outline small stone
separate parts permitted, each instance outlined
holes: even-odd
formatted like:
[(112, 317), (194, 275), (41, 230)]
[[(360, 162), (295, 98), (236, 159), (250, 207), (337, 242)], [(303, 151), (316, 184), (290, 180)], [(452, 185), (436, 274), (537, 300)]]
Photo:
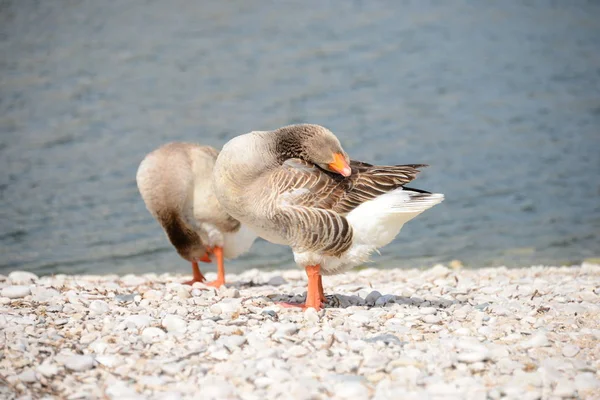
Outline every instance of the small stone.
[(30, 288), (32, 296), (32, 300), (41, 303), (46, 303), (58, 298), (61, 294), (56, 290), (51, 288), (37, 287)]
[(371, 343), (382, 342), (386, 344), (390, 344), (403, 345), (404, 343), (397, 336), (390, 334), (382, 334), (384, 335), (380, 335), (365, 339), (364, 341), (367, 342)]
[[(162, 298), (162, 292), (157, 290), (152, 289), (143, 293), (143, 299), (154, 300), (158, 300)], [(201, 291), (197, 289), (193, 289), (196, 290), (201, 293)]]
[(302, 346), (298, 345), (294, 345), (288, 349), (287, 354), (292, 357), (302, 357), (308, 354), (309, 353), (308, 349)]
[(567, 344), (562, 348), (562, 352), (563, 356), (570, 358), (575, 356), (579, 353), (580, 349), (577, 345)]
[(545, 333), (538, 333), (534, 335), (529, 339), (521, 343), (521, 346), (526, 349), (533, 348), (550, 346), (550, 343)]
[(169, 314), (163, 318), (162, 322), (162, 326), (167, 329), (168, 332), (185, 333), (187, 329), (187, 322), (179, 316)]
[(480, 362), (485, 360), (489, 357), (489, 353), (484, 351), (479, 351), (481, 352), (466, 352), (458, 354), (457, 358), (458, 362), (469, 363), (467, 364)]
[(138, 329), (142, 329), (148, 326), (152, 323), (153, 319), (150, 317), (146, 315), (129, 315), (125, 320), (126, 326), (130, 327), (130, 326), (135, 328)]
[(596, 377), (594, 373), (591, 372), (579, 373), (575, 378), (574, 383), (576, 388), (580, 393), (591, 392), (600, 388), (600, 381)]
[(100, 364), (107, 367), (112, 368), (117, 366), (120, 364), (120, 360), (115, 356), (109, 355), (99, 355), (94, 359)]
[(226, 337), (224, 341), (225, 346), (231, 351), (232, 351), (237, 348), (239, 348), (246, 343), (247, 340), (246, 337), (238, 335), (234, 335), (232, 336)]
[(419, 309), (419, 313), (422, 315), (431, 315), (436, 314), (437, 311), (436, 308), (432, 307), (422, 307), (420, 308)]
[(254, 380), (254, 384), (258, 389), (262, 389), (267, 387), (273, 384), (273, 380), (271, 378), (265, 377), (259, 377)]
[(139, 395), (135, 389), (133, 384), (129, 384), (123, 381), (118, 381), (106, 387), (106, 393), (110, 398), (115, 399), (122, 399), (133, 400), (142, 399), (143, 397)]
[(452, 272), (448, 268), (443, 265), (439, 264), (438, 264), (429, 270), (424, 273), (433, 279), (432, 280), (436, 278), (444, 278), (450, 274)]
[(430, 324), (438, 324), (441, 322), (441, 318), (439, 316), (433, 315), (426, 315), (421, 318), (423, 322)]
[(26, 369), (18, 376), (21, 381), (25, 383), (32, 383), (37, 382), (37, 378), (34, 370), (30, 368)]
[(374, 306), (377, 300), (378, 299), (382, 296), (380, 292), (376, 291), (373, 291), (367, 295), (365, 299), (365, 301), (366, 305), (370, 306)]
[(366, 324), (370, 322), (373, 318), (371, 312), (372, 311), (364, 310), (360, 310), (362, 311), (357, 311), (353, 313), (349, 316), (349, 319), (355, 322), (362, 324)]
[(485, 363), (481, 362), (475, 362), (471, 364), (470, 365), (470, 370), (474, 372), (480, 372), (484, 370), (485, 368)]
[(88, 370), (94, 367), (94, 358), (88, 355), (73, 355), (67, 359), (65, 363), (65, 367), (70, 370), (78, 372)]
[(169, 375), (174, 376), (181, 372), (183, 366), (179, 363), (169, 363), (167, 364), (162, 364), (161, 366), (161, 370), (165, 373)]
[(267, 285), (276, 287), (279, 286), (286, 284), (287, 284), (287, 282), (283, 277), (279, 276), (275, 276), (275, 277), (270, 278), (267, 283)]
[(395, 295), (387, 294), (388, 295), (383, 295), (376, 300), (375, 305), (377, 307), (383, 307), (389, 304), (394, 304), (396, 300), (396, 296)]
[(306, 309), (304, 313), (303, 314), (305, 320), (312, 323), (316, 323), (319, 321), (319, 317), (318, 313), (313, 307)]
[(576, 390), (575, 385), (572, 381), (563, 378), (559, 380), (553, 392), (554, 395), (560, 397), (565, 398), (569, 398), (574, 396)]
[(30, 284), (39, 280), (38, 276), (30, 272), (24, 271), (12, 271), (8, 276), (8, 280), (14, 285), (26, 285)]
[(57, 374), (58, 372), (58, 368), (56, 365), (48, 363), (43, 363), (37, 367), (37, 372), (41, 374), (43, 376), (47, 378), (49, 378)]
[(276, 331), (275, 335), (280, 336), (289, 336), (293, 335), (299, 331), (297, 330), (299, 330), (297, 325), (292, 323), (287, 323), (285, 324), (279, 324), (279, 326)]
[(142, 332), (142, 340), (147, 343), (152, 343), (158, 341), (162, 339), (166, 336), (166, 334), (162, 329), (155, 327), (146, 327)]
[(271, 310), (265, 310), (261, 312), (261, 316), (262, 315), (275, 321), (279, 320), (278, 319), (278, 315), (275, 311)]
[(179, 298), (183, 300), (184, 300), (191, 297), (192, 296), (190, 292), (185, 287), (181, 286), (180, 286), (176, 289), (176, 293), (178, 297)]
[(115, 300), (118, 302), (122, 303), (126, 303), (133, 302), (135, 298), (136, 295), (134, 294), (123, 294), (115, 296)]
[(100, 300), (94, 300), (90, 303), (89, 308), (90, 312), (91, 312), (97, 315), (105, 314), (105, 313), (109, 312), (110, 308), (108, 304), (104, 301)]
[(15, 299), (22, 298), (30, 294), (31, 292), (29, 287), (27, 286), (10, 286), (3, 288), (0, 293), (0, 297), (5, 297), (11, 299)]
[(239, 298), (240, 296), (239, 290), (235, 288), (227, 288), (223, 293), (223, 297), (228, 298)]
[(359, 399), (369, 399), (369, 391), (366, 386), (359, 382), (353, 381), (349, 381), (347, 382), (339, 383), (335, 385), (334, 390), (337, 399), (346, 399), (350, 400)]
[(123, 276), (121, 279), (121, 283), (125, 286), (138, 286), (143, 284), (147, 282), (146, 278), (139, 276), (133, 275), (129, 275)]
[(241, 304), (240, 299), (232, 299), (226, 298), (221, 301), (210, 306), (210, 312), (217, 315), (224, 314), (229, 314), (237, 312), (241, 309)]

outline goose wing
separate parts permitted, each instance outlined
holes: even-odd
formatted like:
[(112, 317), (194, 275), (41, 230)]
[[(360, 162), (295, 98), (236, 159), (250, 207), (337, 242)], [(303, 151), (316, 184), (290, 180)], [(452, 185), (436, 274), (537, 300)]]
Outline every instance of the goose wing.
[(352, 175), (346, 178), (322, 169), (308, 162), (298, 159), (287, 159), (282, 166), (272, 172), (269, 177), (268, 188), (269, 192), (275, 195), (276, 210), (272, 217), (274, 224), (298, 252), (310, 251), (333, 256), (338, 256), (347, 250), (352, 244), (352, 228), (344, 216), (363, 203), (403, 185), (414, 179), (421, 165), (375, 166), (357, 161), (351, 161)]

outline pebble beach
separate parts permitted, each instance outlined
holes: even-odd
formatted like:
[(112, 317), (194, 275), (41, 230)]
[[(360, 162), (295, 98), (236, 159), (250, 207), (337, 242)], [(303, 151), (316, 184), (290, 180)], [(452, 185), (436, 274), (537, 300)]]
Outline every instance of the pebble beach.
[(592, 263), (566, 267), (494, 268), (475, 269), (437, 265), (427, 269), (366, 269), (323, 278), (327, 305), (321, 312), (281, 307), (279, 301), (302, 302), (306, 287), (306, 277), (302, 270), (266, 271), (252, 270), (227, 276), (228, 284), (218, 290), (198, 283), (191, 287), (179, 284), (189, 277), (169, 274), (125, 275), (62, 275), (38, 277), (28, 272), (16, 271), (0, 278), (0, 399), (64, 398), (69, 399), (329, 399), (600, 399), (600, 266)]

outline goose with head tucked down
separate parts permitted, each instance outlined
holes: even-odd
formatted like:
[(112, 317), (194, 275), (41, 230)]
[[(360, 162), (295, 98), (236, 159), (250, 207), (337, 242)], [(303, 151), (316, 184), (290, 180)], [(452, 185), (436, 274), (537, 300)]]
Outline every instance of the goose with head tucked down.
[(444, 195), (406, 187), (416, 176), (423, 164), (377, 166), (349, 159), (336, 136), (327, 129), (318, 125), (303, 124), (287, 126), (273, 131), (258, 131), (235, 137), (224, 146), (216, 162), (213, 174), (213, 184), (216, 196), (226, 212), (246, 225), (263, 238), (274, 243), (288, 245), (292, 248), (296, 263), (307, 271), (308, 287), (305, 308), (312, 307), (319, 310), (325, 300), (320, 276), (339, 273), (367, 261), (373, 252), (391, 242), (397, 235), (404, 224), (426, 210), (443, 201)]
[(204, 282), (205, 279), (198, 266), (198, 261), (211, 262), (211, 258), (216, 258), (218, 270), (217, 279), (207, 284), (218, 288), (225, 283), (224, 259), (234, 258), (248, 251), (257, 236), (238, 221), (225, 212), (218, 202), (212, 189), (211, 178), (218, 151), (212, 147), (189, 143), (173, 142), (162, 146), (147, 155), (139, 166), (136, 177), (138, 188), (148, 210), (161, 225), (173, 246), (181, 257), (192, 263), (193, 279), (184, 283)]

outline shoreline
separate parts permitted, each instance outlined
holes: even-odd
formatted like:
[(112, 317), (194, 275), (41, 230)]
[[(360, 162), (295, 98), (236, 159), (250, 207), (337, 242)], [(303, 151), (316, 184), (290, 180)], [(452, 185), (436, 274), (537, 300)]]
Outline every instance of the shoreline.
[[(197, 283), (192, 287), (180, 285), (188, 276), (168, 274), (118, 275), (62, 275), (38, 277), (24, 271), (0, 277), (0, 343), (4, 349), (0, 362), (0, 398), (34, 397), (159, 399), (200, 398), (238, 399), (308, 398), (371, 399), (414, 398), (475, 399), (600, 398), (600, 264), (585, 263), (573, 267), (485, 268), (450, 268), (440, 265), (427, 269), (365, 269), (322, 278), (328, 304), (320, 313), (278, 306), (277, 301), (301, 302), (307, 281), (302, 270), (252, 271), (227, 275), (228, 285), (218, 290)], [(207, 279), (214, 279), (215, 273), (206, 273)]]

